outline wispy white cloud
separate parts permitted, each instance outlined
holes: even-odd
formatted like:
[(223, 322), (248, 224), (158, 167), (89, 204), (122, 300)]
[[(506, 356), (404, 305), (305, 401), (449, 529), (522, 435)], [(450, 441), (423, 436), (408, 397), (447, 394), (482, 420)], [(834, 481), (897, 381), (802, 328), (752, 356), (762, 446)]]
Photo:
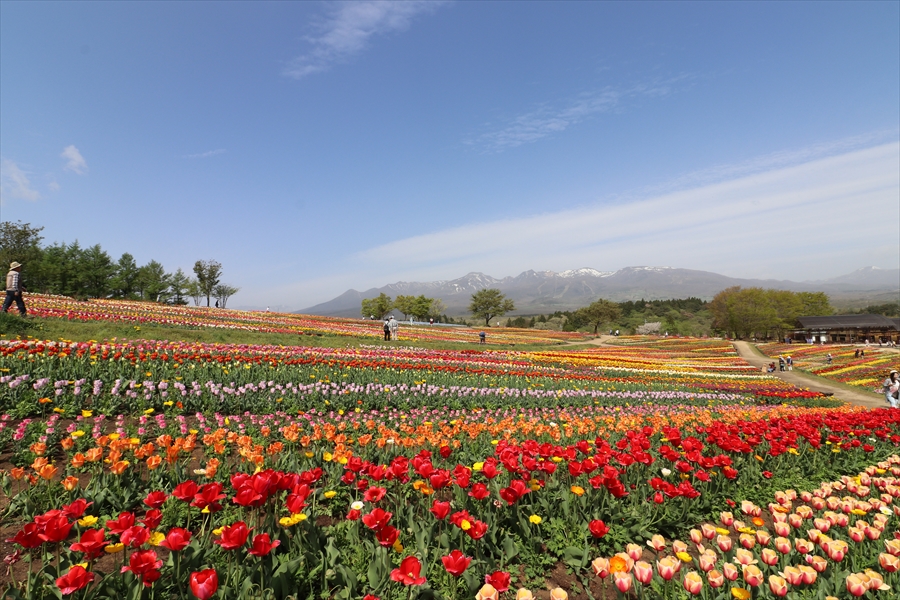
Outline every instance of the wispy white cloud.
[(678, 77), (625, 87), (607, 87), (603, 89), (582, 93), (577, 96), (555, 104), (545, 104), (509, 119), (498, 127), (494, 127), (466, 141), (467, 144), (479, 147), (488, 152), (500, 152), (542, 139), (565, 130), (595, 115), (620, 109), (623, 103), (629, 99), (644, 96), (663, 96), (673, 93), (679, 84), (685, 83), (691, 76), (684, 75)]
[(417, 15), (434, 10), (445, 2), (425, 0), (391, 1), (378, 0), (346, 2), (333, 4), (333, 12), (316, 27), (318, 34), (305, 38), (312, 47), (308, 52), (292, 60), (284, 71), (285, 75), (297, 79), (330, 69), (333, 65), (345, 62), (367, 48), (372, 37), (406, 30)]
[[(734, 276), (775, 277), (810, 279), (841, 274), (871, 263), (889, 267), (896, 263), (900, 216), (900, 144), (893, 142), (690, 189), (623, 203), (606, 204), (487, 223), (478, 223), (396, 241), (354, 255), (346, 271), (381, 275), (380, 285), (398, 280), (431, 280), (457, 277), (474, 269), (499, 277), (534, 268), (556, 270), (586, 266), (607, 270), (638, 264), (656, 264), (710, 270)], [(392, 272), (383, 274), (383, 265), (391, 265)]]
[(222, 148), (218, 149), (212, 150), (206, 152), (194, 154), (190, 154), (182, 156), (182, 158), (191, 159), (205, 158), (214, 156), (222, 154), (226, 152), (226, 150)]
[(64, 170), (73, 172), (77, 174), (82, 175), (87, 172), (88, 168), (85, 160), (75, 145), (68, 145), (63, 151), (60, 156), (67, 160)]
[(35, 201), (41, 198), (40, 193), (31, 187), (31, 183), (26, 173), (13, 161), (3, 158), (0, 162), (0, 194), (4, 198), (9, 197), (31, 201)]

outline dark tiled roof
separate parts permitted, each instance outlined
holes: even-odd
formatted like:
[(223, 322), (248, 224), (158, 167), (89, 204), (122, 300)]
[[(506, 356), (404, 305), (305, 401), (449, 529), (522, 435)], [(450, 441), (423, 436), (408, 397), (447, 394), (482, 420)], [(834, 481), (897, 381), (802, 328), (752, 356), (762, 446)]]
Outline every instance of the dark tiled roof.
[(802, 328), (807, 329), (857, 329), (867, 328), (900, 330), (899, 319), (891, 319), (882, 315), (862, 314), (850, 315), (814, 316), (805, 316), (797, 318)]

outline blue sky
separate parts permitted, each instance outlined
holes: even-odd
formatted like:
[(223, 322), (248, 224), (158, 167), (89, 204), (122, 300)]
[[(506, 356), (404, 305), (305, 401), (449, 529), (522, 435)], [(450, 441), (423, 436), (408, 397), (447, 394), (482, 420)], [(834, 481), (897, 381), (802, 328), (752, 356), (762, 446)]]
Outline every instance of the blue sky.
[(709, 270), (732, 276), (808, 280), (832, 277), (869, 265), (895, 269), (900, 263), (900, 2), (755, 3), (373, 2), (349, 3), (66, 3), (0, 2), (0, 217), (44, 226), (45, 241), (99, 243), (115, 258), (128, 251), (142, 264), (155, 258), (172, 271), (212, 257), (224, 264), (224, 280), (241, 288), (231, 305), (295, 310), (330, 299), (351, 287), (360, 290), (397, 281), (451, 279), (478, 270), (499, 278), (526, 270), (616, 269), (634, 264)]

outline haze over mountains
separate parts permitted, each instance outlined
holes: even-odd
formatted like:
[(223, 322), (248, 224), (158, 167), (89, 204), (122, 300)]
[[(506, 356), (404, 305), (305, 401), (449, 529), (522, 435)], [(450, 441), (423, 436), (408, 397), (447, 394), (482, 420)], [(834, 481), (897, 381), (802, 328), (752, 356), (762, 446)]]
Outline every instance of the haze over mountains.
[(900, 296), (900, 269), (885, 269), (866, 267), (845, 275), (825, 280), (801, 282), (782, 280), (739, 279), (705, 271), (667, 267), (633, 266), (614, 271), (600, 271), (589, 267), (560, 272), (528, 270), (516, 276), (498, 279), (476, 271), (454, 280), (426, 282), (399, 282), (361, 292), (352, 289), (329, 301), (298, 311), (300, 313), (327, 316), (360, 317), (361, 300), (378, 296), (382, 292), (394, 298), (398, 295), (421, 295), (441, 299), (447, 307), (446, 314), (452, 316), (467, 314), (471, 295), (480, 289), (497, 288), (514, 301), (517, 309), (513, 314), (544, 314), (562, 310), (572, 310), (586, 305), (601, 297), (613, 301), (665, 299), (695, 297), (709, 300), (721, 290), (733, 286), (774, 288), (795, 291), (824, 291), (835, 301), (864, 300), (873, 303), (897, 301)]

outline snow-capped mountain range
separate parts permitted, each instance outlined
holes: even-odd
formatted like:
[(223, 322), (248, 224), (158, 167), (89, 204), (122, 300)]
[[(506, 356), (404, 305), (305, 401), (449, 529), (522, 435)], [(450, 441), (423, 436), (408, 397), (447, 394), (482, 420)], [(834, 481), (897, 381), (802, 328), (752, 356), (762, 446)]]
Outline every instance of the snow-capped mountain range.
[(487, 288), (497, 288), (514, 301), (517, 309), (514, 314), (539, 314), (578, 308), (601, 298), (616, 301), (696, 297), (709, 299), (723, 289), (733, 286), (774, 288), (798, 291), (824, 291), (835, 299), (865, 295), (879, 301), (896, 301), (900, 292), (900, 269), (882, 269), (868, 267), (832, 279), (809, 282), (796, 282), (781, 280), (739, 279), (704, 271), (667, 267), (634, 266), (612, 271), (602, 271), (591, 268), (581, 268), (559, 272), (528, 270), (516, 276), (499, 279), (475, 271), (457, 279), (428, 282), (399, 282), (361, 292), (351, 289), (330, 301), (296, 312), (315, 315), (359, 317), (361, 299), (376, 297), (382, 292), (392, 297), (399, 295), (422, 295), (441, 299), (447, 307), (446, 314), (454, 316), (465, 314), (473, 292)]

